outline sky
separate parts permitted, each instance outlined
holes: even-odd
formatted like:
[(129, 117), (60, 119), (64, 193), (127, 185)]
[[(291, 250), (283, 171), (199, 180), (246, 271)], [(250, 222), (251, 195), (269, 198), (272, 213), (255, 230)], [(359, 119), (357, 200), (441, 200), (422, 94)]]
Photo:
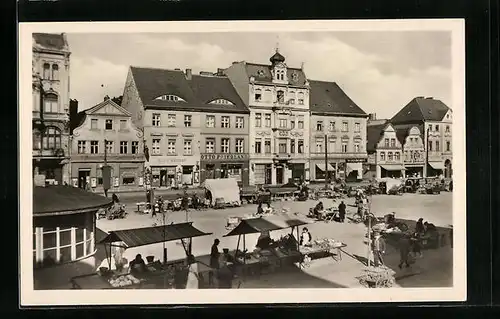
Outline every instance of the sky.
[(171, 69), (192, 69), (194, 73), (205, 71), (215, 72), (219, 68), (229, 67), (234, 60), (268, 64), (277, 47), (286, 60), (288, 67), (300, 67), (303, 63), (306, 76), (310, 79), (336, 82), (366, 113), (376, 113), (378, 118), (390, 118), (416, 96), (435, 97), (451, 107), (452, 82), (451, 69), (451, 32), (443, 31), (355, 31), (343, 32), (300, 32), (278, 33), (267, 32), (193, 33), (156, 33), (96, 34), (68, 33), (68, 40), (71, 52), (70, 97), (79, 101), (79, 110), (87, 109), (101, 102), (105, 95), (118, 96), (122, 94), (129, 66), (138, 66)]

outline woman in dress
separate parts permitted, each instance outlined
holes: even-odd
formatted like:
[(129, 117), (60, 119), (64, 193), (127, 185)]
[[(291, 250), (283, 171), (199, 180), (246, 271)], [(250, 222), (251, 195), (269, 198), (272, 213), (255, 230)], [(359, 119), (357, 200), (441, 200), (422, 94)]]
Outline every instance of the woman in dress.
[(188, 274), (186, 286), (186, 289), (198, 289), (199, 287), (199, 280), (198, 265), (193, 255), (189, 255), (188, 258)]

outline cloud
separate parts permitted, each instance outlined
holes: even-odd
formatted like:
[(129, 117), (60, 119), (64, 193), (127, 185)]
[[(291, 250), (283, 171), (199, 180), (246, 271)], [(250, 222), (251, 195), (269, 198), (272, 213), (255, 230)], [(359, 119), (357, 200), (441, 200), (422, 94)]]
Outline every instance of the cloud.
[(129, 65), (172, 69), (177, 68), (192, 68), (193, 72), (210, 71), (229, 66), (231, 62), (244, 60), (250, 62), (267, 63), (277, 45), (290, 67), (299, 67), (304, 62), (306, 75), (311, 79), (337, 82), (356, 103), (368, 113), (377, 113), (377, 117), (390, 117), (416, 96), (432, 96), (448, 104), (451, 100), (451, 48), (448, 34), (440, 32), (361, 32), (297, 33), (281, 34), (267, 33), (139, 34), (72, 34), (68, 36), (72, 52), (71, 81), (71, 97), (83, 102), (82, 107), (87, 108), (100, 102), (105, 94), (112, 96), (121, 94)]

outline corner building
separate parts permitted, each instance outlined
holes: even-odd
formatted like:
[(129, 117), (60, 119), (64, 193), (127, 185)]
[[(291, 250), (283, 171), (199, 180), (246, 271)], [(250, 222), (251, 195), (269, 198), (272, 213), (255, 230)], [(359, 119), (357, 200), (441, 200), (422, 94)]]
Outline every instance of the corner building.
[(292, 180), (309, 180), (309, 84), (302, 69), (288, 67), (285, 63), (285, 57), (277, 51), (270, 59), (270, 65), (243, 62), (235, 62), (228, 68), (223, 71), (228, 77), (250, 111), (249, 129), (250, 153), (250, 164), (249, 179), (250, 185), (275, 185), (284, 184)]

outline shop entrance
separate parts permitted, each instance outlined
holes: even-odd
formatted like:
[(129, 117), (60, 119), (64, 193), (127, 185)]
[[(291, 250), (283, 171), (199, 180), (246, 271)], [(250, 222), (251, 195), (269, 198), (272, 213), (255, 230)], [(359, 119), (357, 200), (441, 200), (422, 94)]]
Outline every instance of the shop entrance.
[(265, 177), (264, 184), (268, 185), (272, 184), (272, 164), (267, 164), (265, 168)]
[(423, 167), (406, 167), (406, 177), (423, 177)]
[(206, 164), (205, 168), (206, 172), (205, 171), (206, 177), (206, 179), (215, 179), (215, 165), (213, 164)]
[(284, 184), (284, 180), (283, 182), (284, 176), (284, 167), (280, 165), (276, 167), (276, 183), (279, 184)]
[(78, 172), (78, 187), (85, 190), (87, 183), (90, 183), (90, 170), (86, 169), (80, 169)]

